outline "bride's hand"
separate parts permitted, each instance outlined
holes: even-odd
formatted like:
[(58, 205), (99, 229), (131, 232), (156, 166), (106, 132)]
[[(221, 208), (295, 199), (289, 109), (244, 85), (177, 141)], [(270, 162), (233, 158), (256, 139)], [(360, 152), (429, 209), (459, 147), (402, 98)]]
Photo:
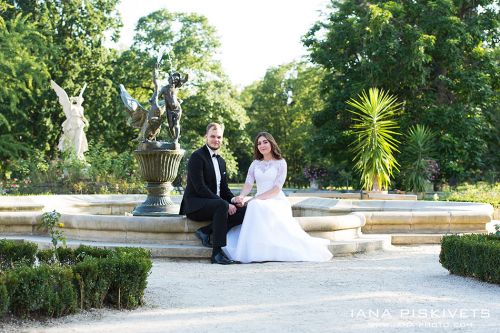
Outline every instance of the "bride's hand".
[(234, 197), (234, 199), (233, 203), (238, 207), (242, 207), (244, 204), (244, 197), (243, 197), (239, 195), (239, 196)]

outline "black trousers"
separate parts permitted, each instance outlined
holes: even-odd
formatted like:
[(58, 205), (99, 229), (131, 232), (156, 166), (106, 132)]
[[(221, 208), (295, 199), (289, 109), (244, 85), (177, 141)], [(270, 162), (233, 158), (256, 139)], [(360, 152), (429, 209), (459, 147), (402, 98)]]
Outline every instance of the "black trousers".
[(207, 199), (203, 208), (192, 213), (185, 215), (190, 219), (196, 221), (204, 221), (211, 220), (212, 223), (200, 229), (205, 233), (211, 235), (211, 239), (213, 247), (222, 247), (226, 246), (226, 235), (229, 229), (242, 223), (244, 218), (246, 207), (237, 207), (237, 212), (232, 215), (228, 214), (229, 203), (222, 199)]

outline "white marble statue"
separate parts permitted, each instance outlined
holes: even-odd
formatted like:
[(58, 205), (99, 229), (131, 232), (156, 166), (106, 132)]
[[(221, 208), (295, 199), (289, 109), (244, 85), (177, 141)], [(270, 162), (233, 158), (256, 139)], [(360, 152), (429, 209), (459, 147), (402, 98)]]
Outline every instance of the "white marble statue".
[(90, 125), (84, 115), (84, 110), (82, 106), (83, 100), (83, 93), (86, 87), (85, 83), (79, 95), (80, 96), (68, 98), (67, 92), (51, 79), (50, 84), (58, 96), (60, 104), (62, 105), (66, 120), (62, 123), (63, 133), (59, 141), (58, 149), (63, 152), (69, 149), (73, 149), (78, 159), (85, 160), (84, 154), (88, 149), (88, 145), (84, 129)]

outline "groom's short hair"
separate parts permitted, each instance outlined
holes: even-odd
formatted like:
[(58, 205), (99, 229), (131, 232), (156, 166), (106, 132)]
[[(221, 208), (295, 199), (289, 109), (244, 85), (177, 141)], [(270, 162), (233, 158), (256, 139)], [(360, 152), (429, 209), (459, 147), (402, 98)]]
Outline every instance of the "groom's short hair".
[(213, 128), (220, 128), (223, 132), (224, 130), (224, 126), (218, 123), (212, 122), (213, 123), (209, 123), (206, 128), (206, 133), (204, 134), (208, 134), (209, 131)]

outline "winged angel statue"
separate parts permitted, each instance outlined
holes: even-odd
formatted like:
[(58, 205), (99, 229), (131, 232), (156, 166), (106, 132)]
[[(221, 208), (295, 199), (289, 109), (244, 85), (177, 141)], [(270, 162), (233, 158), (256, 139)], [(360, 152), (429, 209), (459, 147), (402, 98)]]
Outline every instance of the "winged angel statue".
[(120, 92), (122, 100), (130, 117), (128, 121), (129, 125), (140, 129), (139, 136), (135, 139), (140, 142), (151, 141), (156, 141), (156, 136), (160, 133), (161, 125), (166, 119), (168, 124), (169, 135), (177, 145), (180, 134), (180, 120), (182, 112), (181, 103), (182, 101), (177, 98), (177, 90), (188, 80), (188, 76), (182, 77), (178, 72), (168, 73), (168, 83), (160, 89), (159, 80), (161, 59), (164, 51), (160, 51), (158, 56), (156, 65), (153, 74), (154, 92), (149, 101), (151, 105), (149, 112), (135, 99), (127, 92), (124, 86), (120, 83)]
[(84, 128), (89, 126), (88, 120), (84, 117), (84, 110), (82, 106), (83, 100), (83, 94), (86, 88), (86, 82), (84, 85), (80, 93), (77, 97), (68, 97), (67, 93), (55, 82), (52, 79), (50, 82), (51, 86), (55, 91), (58, 97), (66, 118), (62, 125), (63, 133), (59, 141), (58, 149), (63, 152), (69, 149), (74, 149), (78, 159), (83, 160), (85, 159), (84, 154), (88, 149), (88, 145), (85, 133)]

